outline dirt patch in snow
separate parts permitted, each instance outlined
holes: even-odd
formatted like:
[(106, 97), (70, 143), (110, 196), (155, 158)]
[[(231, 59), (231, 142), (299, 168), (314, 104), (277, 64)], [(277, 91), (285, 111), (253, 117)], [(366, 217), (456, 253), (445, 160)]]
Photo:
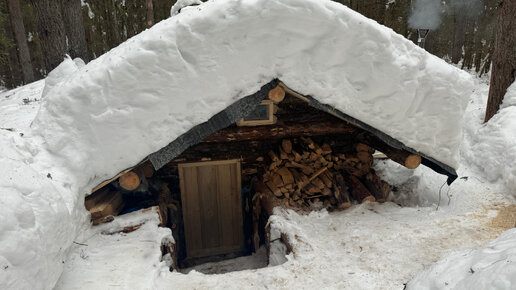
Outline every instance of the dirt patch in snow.
[(503, 232), (509, 229), (516, 227), (516, 204), (512, 204), (498, 203), (494, 203), (487, 206), (483, 206), (483, 211), (479, 213), (468, 215), (469, 218), (483, 220), (484, 228), (493, 239), (499, 236)]
[(507, 230), (511, 228), (516, 227), (516, 205), (512, 204), (513, 205), (504, 205), (499, 209), (498, 215), (490, 220), (488, 224), (491, 228), (499, 230), (501, 232)]

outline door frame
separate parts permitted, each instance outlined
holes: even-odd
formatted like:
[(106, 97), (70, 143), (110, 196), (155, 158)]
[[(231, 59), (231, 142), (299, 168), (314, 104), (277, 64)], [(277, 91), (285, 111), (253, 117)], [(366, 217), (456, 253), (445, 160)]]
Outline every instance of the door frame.
[(242, 238), (240, 242), (242, 247), (238, 250), (245, 250), (245, 242), (244, 219), (244, 209), (242, 206), (242, 189), (241, 178), (242, 180), (241, 171), (241, 159), (230, 159), (228, 160), (218, 160), (210, 161), (192, 162), (178, 163), (178, 172), (181, 195), (182, 217), (183, 215), (183, 231), (185, 246), (184, 244), (185, 255), (185, 259), (200, 259), (211, 256), (223, 255), (228, 253), (218, 253), (216, 252), (211, 255), (204, 256), (198, 257), (193, 257), (191, 253), (188, 253), (187, 238), (187, 228), (185, 218), (185, 210), (188, 211), (188, 209), (184, 206), (185, 204), (184, 194), (186, 194), (185, 185), (185, 175), (184, 168), (207, 166), (228, 165), (236, 165), (236, 190), (239, 197), (239, 208), (240, 214), (239, 219), (241, 224)]

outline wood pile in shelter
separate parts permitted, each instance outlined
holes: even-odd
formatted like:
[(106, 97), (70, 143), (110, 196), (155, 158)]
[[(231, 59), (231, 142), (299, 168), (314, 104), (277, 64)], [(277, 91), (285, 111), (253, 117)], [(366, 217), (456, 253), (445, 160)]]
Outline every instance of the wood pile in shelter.
[(381, 202), (385, 201), (391, 189), (389, 185), (381, 179), (371, 167), (373, 163), (373, 154), (376, 150), (365, 144), (357, 142), (354, 146), (354, 153), (348, 154), (334, 152), (329, 144), (317, 144), (310, 138), (301, 137), (297, 139), (283, 139), (278, 149), (267, 152), (270, 162), (262, 177), (262, 186), (258, 185), (256, 191), (263, 195), (274, 196), (282, 201), (283, 205), (291, 207), (307, 208), (318, 202), (322, 202), (324, 207), (345, 209), (351, 206), (352, 198), (360, 203), (367, 201), (376, 201)]
[[(152, 177), (154, 171), (151, 165), (146, 163), (129, 170), (125, 170), (113, 178), (102, 183), (93, 190), (92, 194), (85, 198), (85, 207), (90, 212), (92, 224), (96, 225), (113, 221), (115, 216), (121, 213), (128, 204), (124, 197), (124, 193), (134, 191), (144, 186), (142, 180)], [(107, 186), (108, 184), (113, 182), (117, 185)]]
[(90, 212), (93, 225), (96, 225), (114, 220), (114, 216), (118, 215), (124, 206), (124, 202), (120, 191), (113, 192), (106, 188), (102, 188), (102, 189), (89, 196), (85, 200), (85, 205), (86, 209)]

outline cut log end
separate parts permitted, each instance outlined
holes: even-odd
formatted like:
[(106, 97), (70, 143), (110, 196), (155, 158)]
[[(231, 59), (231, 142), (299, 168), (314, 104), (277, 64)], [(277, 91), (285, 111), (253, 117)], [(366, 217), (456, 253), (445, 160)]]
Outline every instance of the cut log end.
[(371, 196), (368, 196), (364, 198), (361, 202), (362, 203), (369, 201), (370, 202), (376, 202), (376, 201), (375, 197)]
[(407, 157), (405, 161), (405, 167), (407, 167), (409, 169), (414, 169), (418, 167), (421, 163), (421, 156), (413, 154)]
[(131, 191), (137, 189), (140, 184), (140, 179), (138, 175), (134, 172), (131, 171), (123, 175), (119, 178), (119, 183), (120, 185), (123, 189)]
[(276, 103), (282, 102), (285, 97), (285, 92), (283, 88), (279, 86), (278, 86), (273, 89), (269, 91), (268, 95), (269, 99)]

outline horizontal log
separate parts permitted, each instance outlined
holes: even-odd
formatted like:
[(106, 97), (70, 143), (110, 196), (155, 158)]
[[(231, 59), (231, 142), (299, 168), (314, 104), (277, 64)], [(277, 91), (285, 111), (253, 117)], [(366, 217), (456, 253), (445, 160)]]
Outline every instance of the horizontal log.
[(358, 136), (359, 141), (368, 145), (383, 153), (390, 159), (410, 169), (414, 169), (418, 167), (421, 163), (421, 156), (412, 153), (405, 150), (392, 147), (377, 137), (369, 133), (364, 132)]
[(391, 189), (389, 185), (378, 176), (374, 170), (371, 170), (363, 179), (363, 183), (368, 189), (375, 197), (377, 202), (385, 202), (389, 194)]
[(362, 184), (359, 179), (352, 175), (349, 178), (349, 182), (351, 190), (351, 192), (355, 200), (356, 200), (360, 203), (366, 202), (367, 201), (374, 202), (376, 201), (375, 197), (371, 195), (367, 188)]
[(122, 209), (124, 204), (121, 192), (117, 191), (118, 192), (111, 192), (108, 197), (102, 200), (102, 201), (88, 210), (90, 211), (92, 220), (98, 219), (107, 216), (111, 215), (116, 216)]
[(227, 142), (253, 140), (274, 139), (279, 139), (303, 136), (318, 136), (334, 134), (352, 134), (356, 132), (356, 127), (345, 123), (339, 123), (323, 122), (325, 123), (303, 124), (280, 125), (272, 126), (240, 127), (233, 126), (219, 131), (209, 136), (202, 141), (205, 142)]
[(101, 203), (102, 200), (107, 199), (108, 199), (111, 194), (110, 190), (107, 188), (103, 188), (93, 193), (85, 198), (85, 206), (87, 210), (89, 210), (95, 206), (97, 204)]

